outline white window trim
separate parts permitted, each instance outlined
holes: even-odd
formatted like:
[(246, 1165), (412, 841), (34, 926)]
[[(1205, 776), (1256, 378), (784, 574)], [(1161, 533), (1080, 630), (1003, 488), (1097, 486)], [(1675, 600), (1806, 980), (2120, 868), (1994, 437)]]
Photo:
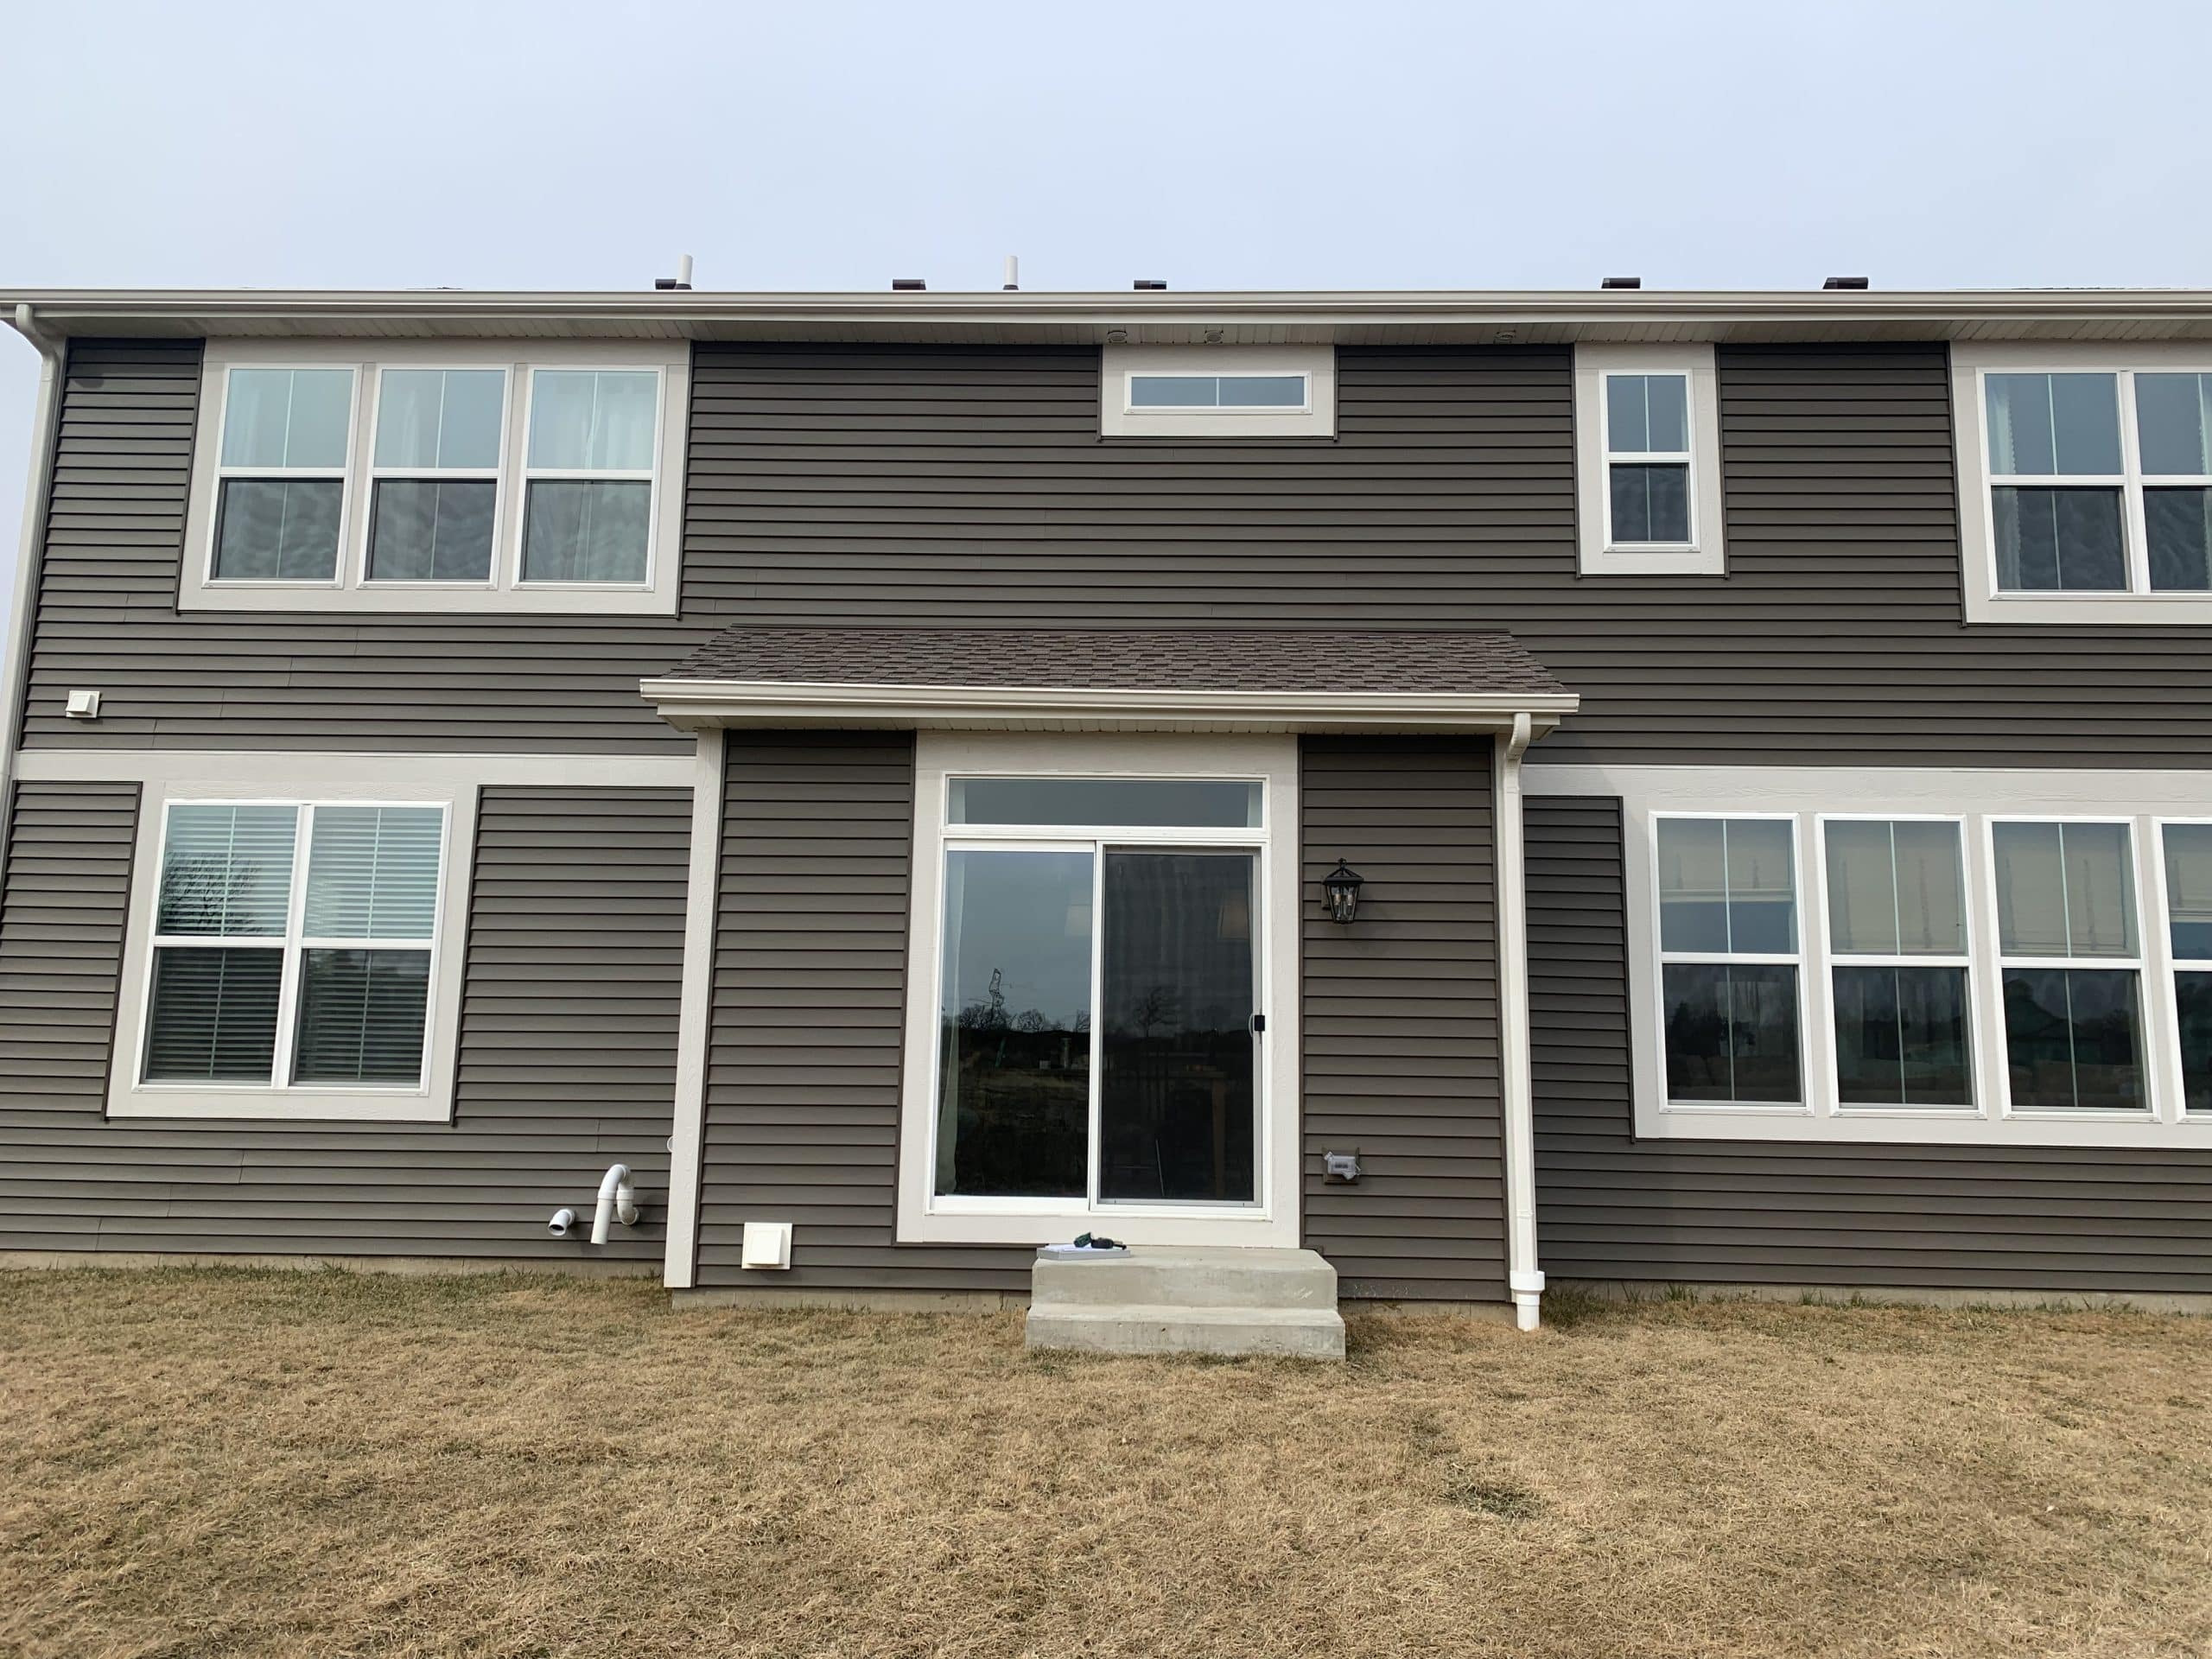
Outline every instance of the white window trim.
[[(363, 777), (359, 768), (296, 762), (287, 757), (244, 756), (210, 776), (149, 779), (142, 795), (107, 1109), (110, 1117), (268, 1120), (290, 1122), (444, 1122), (451, 1116), (462, 979), (459, 966), (467, 924), (478, 790), (441, 781), (442, 768), (425, 770), (423, 788), (395, 787), (392, 778)], [(423, 1070), (417, 1086), (142, 1082), (162, 860), (170, 804), (354, 804), (436, 805), (445, 812), (435, 932), (427, 944), (431, 955)], [(286, 1075), (298, 976), (288, 963), (279, 1012), (277, 1066)], [(305, 882), (303, 824), (300, 853), (296, 857), (285, 948), (294, 955), (303, 944), (297, 928)], [(391, 948), (423, 949), (423, 942), (391, 940)]]
[[(2170, 892), (2167, 885), (2164, 836), (2169, 826), (2212, 827), (2212, 816), (2160, 815), (2152, 820), (2152, 866), (2148, 876), (2149, 893), (2155, 906), (2154, 915), (2146, 918), (2143, 943), (2148, 949), (2149, 923), (2154, 921), (2165, 956), (2163, 996), (2174, 1010), (2170, 1025), (2171, 1051), (2167, 1058), (2182, 1117), (2184, 1122), (2212, 1123), (2212, 1111), (2190, 1112), (2186, 1105), (2185, 1082), (2180, 1048), (2180, 1025), (2176, 976), (2184, 972), (2212, 972), (2212, 957), (2182, 957), (2173, 951)], [(2145, 879), (2139, 873), (2139, 887)], [(2146, 1001), (2152, 993), (2146, 986)], [(2151, 969), (2145, 968), (2146, 982)]]
[[(674, 614), (677, 609), (689, 397), (689, 346), (683, 343), (610, 341), (301, 341), (226, 339), (207, 342), (178, 602), (181, 610), (440, 613)], [(296, 475), (346, 478), (335, 581), (217, 580), (213, 575), (217, 486), (219, 476), (265, 471), (220, 466), (220, 437), (232, 368), (351, 368), (354, 396), (346, 466), (340, 474), (314, 468)], [(488, 582), (365, 580), (371, 489), (374, 477), (487, 477), (498, 478), (493, 577)], [(649, 480), (653, 483), (645, 580), (638, 583), (521, 580), (524, 488), (533, 477)], [(550, 471), (527, 466), (529, 405), (534, 370), (632, 370), (655, 373), (659, 383), (652, 472)], [(506, 374), (500, 464), (494, 475), (472, 469), (379, 468), (374, 466), (375, 420), (381, 369), (500, 369)]]
[[(1333, 436), (1336, 428), (1336, 356), (1332, 346), (1109, 346), (1102, 351), (1101, 431), (1104, 437), (1236, 437), (1313, 438)], [(1291, 375), (1305, 378), (1308, 394), (1303, 408), (1149, 408), (1131, 404), (1131, 376)]]
[[(2212, 346), (2176, 341), (2114, 346), (2094, 343), (1955, 342), (1951, 350), (1955, 444), (1963, 561), (1964, 610), (1967, 622), (2161, 626), (2212, 623), (2212, 594), (2153, 593), (2148, 588), (2148, 554), (2133, 376), (2139, 372), (2212, 372)], [(2107, 487), (2120, 482), (2124, 495), (2123, 528), (2130, 592), (2005, 593), (1999, 588), (1992, 489), (2006, 480), (2042, 487), (2076, 483)], [(2118, 376), (2123, 477), (1995, 477), (1989, 465), (1985, 381), (1990, 373), (2112, 373)], [(2194, 480), (2158, 475), (2162, 482), (2189, 483)]]
[[(2144, 846), (2164, 849), (2152, 833), (2158, 823), (2198, 813), (2212, 793), (2212, 773), (2175, 771), (1611, 766), (1546, 765), (1526, 769), (1528, 797), (1618, 797), (1624, 817), (1624, 879), (1635, 1133), (1641, 1138), (1917, 1144), (2142, 1147), (2212, 1145), (2212, 1113), (2183, 1115), (2170, 947), (2162, 889), (2149, 887), (2142, 865)], [(1949, 818), (1964, 822), (1975, 1109), (1836, 1107), (1824, 868), (1800, 868), (1800, 944), (1808, 950), (1801, 999), (1805, 1029), (1830, 1058), (1805, 1053), (1801, 1065), (1815, 1098), (1802, 1107), (1672, 1105), (1665, 1101), (1652, 820), (1668, 812), (1736, 817), (1777, 811), (1799, 815), (1801, 858), (1811, 823), (1819, 817)], [(2009, 1109), (1990, 822), (2006, 818), (2133, 823), (2148, 1113)]]
[[(917, 741), (913, 860), (899, 1161), (898, 1236), (901, 1243), (1033, 1245), (1066, 1241), (1089, 1228), (1136, 1243), (1187, 1246), (1227, 1244), (1295, 1246), (1299, 1241), (1299, 833), (1296, 738), (1288, 736), (1058, 735), (922, 732)], [(1260, 830), (1159, 830), (1057, 827), (1046, 836), (1131, 844), (1236, 846), (1257, 851), (1258, 1010), (1267, 1020), (1259, 1051), (1258, 1203), (1243, 1205), (1090, 1204), (1084, 1200), (938, 1196), (934, 1193), (938, 1027), (945, 853), (948, 842), (1037, 843), (1038, 829), (945, 824), (947, 784), (954, 775), (1225, 779), (1262, 783), (1263, 822)]]
[[(1584, 575), (1719, 575), (1726, 574), (1715, 348), (1710, 344), (1580, 343), (1575, 346), (1573, 389), (1580, 572)], [(1679, 455), (1613, 455), (1609, 450), (1605, 391), (1608, 376), (1677, 373), (1688, 378), (1690, 541), (1688, 544), (1614, 543), (1611, 538), (1609, 466), (1612, 461), (1677, 460)]]

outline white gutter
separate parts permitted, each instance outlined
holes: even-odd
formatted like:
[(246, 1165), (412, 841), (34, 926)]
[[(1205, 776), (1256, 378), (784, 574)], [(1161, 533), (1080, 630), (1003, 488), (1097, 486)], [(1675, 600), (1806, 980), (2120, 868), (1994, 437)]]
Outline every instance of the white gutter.
[(1533, 1090), (1527, 957), (1528, 949), (1522, 781), (1522, 757), (1532, 738), (1531, 721), (1525, 714), (1516, 718), (1509, 738), (1496, 748), (1493, 799), (1500, 1038), (1508, 1237), (1508, 1286), (1521, 1331), (1537, 1329), (1545, 1278), (1538, 1266), (1533, 1135)]
[(16, 757), (23, 728), (35, 607), (59, 423), (64, 346), (61, 338), (39, 327), (31, 304), (16, 304), (9, 321), (41, 353), (41, 367), (32, 426), (31, 452), (25, 488), (12, 610), (5, 641), (4, 707), (0, 709), (0, 881), (4, 881), (16, 772)]
[(683, 729), (733, 727), (976, 729), (1383, 732), (1503, 730), (1534, 721), (1539, 735), (1580, 707), (1576, 694), (1207, 690), (1049, 687), (1036, 688), (658, 679), (641, 681), (640, 692), (665, 719)]

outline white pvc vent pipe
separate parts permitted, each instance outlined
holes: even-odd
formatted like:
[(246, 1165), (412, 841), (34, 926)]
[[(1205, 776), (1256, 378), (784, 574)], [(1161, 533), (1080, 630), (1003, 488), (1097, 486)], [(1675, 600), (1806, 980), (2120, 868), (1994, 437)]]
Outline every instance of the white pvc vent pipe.
[(618, 1218), (625, 1227), (635, 1225), (639, 1217), (629, 1166), (620, 1163), (611, 1166), (603, 1177), (598, 1192), (591, 1237), (593, 1245), (605, 1245), (608, 1241), (613, 1220)]

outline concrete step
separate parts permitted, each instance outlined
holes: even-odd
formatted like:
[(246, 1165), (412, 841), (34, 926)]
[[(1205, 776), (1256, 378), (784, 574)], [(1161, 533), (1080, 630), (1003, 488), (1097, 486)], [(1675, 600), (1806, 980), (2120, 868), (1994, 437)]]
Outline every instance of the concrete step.
[(1255, 1308), (1152, 1304), (1033, 1304), (1027, 1316), (1025, 1338), (1027, 1348), (1135, 1355), (1189, 1353), (1233, 1356), (1270, 1356), (1338, 1362), (1344, 1357), (1344, 1326), (1334, 1307)]
[(1315, 1251), (1285, 1248), (1186, 1248), (1138, 1246), (1127, 1254), (1091, 1259), (1038, 1258), (1032, 1271), (1033, 1306), (1167, 1306), (1182, 1308), (1325, 1309), (1333, 1313), (1338, 1300), (1335, 1269)]

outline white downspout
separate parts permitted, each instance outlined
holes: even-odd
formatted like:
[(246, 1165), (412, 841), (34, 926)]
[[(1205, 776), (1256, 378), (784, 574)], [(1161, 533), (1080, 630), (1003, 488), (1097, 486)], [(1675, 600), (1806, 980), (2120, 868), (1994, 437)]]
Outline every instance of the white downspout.
[(618, 1217), (625, 1226), (634, 1226), (639, 1217), (628, 1166), (618, 1163), (608, 1167), (599, 1187), (590, 1243), (601, 1247), (608, 1242), (612, 1221)]
[(1510, 736), (1497, 747), (1494, 768), (1495, 871), (1506, 1200), (1508, 1213), (1508, 1284), (1519, 1330), (1537, 1329), (1545, 1278), (1537, 1264), (1533, 1135), (1533, 1096), (1527, 958), (1527, 926), (1521, 760), (1532, 738), (1532, 716), (1516, 713)]
[(31, 452), (23, 501), (22, 526), (12, 610), (5, 645), (4, 709), (0, 709), (0, 880), (3, 881), (16, 768), (16, 753), (22, 737), (34, 610), (42, 555), (48, 494), (58, 429), (64, 341), (35, 325), (32, 306), (18, 303), (9, 321), (41, 353), (41, 367), (32, 427)]

